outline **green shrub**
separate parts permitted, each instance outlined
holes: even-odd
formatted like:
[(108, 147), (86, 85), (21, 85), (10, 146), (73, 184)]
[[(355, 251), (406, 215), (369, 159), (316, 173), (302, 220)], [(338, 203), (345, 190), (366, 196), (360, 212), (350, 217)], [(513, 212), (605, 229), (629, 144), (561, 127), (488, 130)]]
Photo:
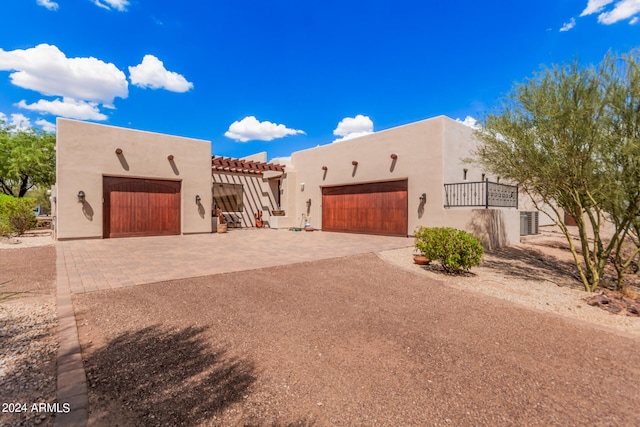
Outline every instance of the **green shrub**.
[(11, 196), (0, 194), (0, 235), (7, 235), (14, 233), (19, 235), (36, 226), (37, 222), (36, 218), (33, 212), (37, 203), (35, 198), (15, 198)]
[(469, 270), (471, 267), (478, 266), (484, 252), (480, 239), (465, 231), (446, 227), (431, 228), (423, 227), (419, 227), (414, 234), (416, 239), (415, 244), (415, 248), (431, 261), (439, 261), (443, 267), (448, 272), (457, 272), (463, 270)]

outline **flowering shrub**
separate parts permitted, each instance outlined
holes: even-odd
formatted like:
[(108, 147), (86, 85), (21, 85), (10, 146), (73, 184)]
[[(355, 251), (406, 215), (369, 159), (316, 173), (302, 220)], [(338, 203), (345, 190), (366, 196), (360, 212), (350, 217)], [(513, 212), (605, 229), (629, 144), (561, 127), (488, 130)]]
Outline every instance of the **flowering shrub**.
[(443, 267), (448, 272), (457, 272), (461, 270), (469, 270), (471, 267), (478, 266), (484, 252), (480, 239), (465, 231), (447, 227), (427, 228), (429, 227), (419, 227), (414, 234), (416, 239), (414, 247), (426, 257), (431, 260), (439, 261)]

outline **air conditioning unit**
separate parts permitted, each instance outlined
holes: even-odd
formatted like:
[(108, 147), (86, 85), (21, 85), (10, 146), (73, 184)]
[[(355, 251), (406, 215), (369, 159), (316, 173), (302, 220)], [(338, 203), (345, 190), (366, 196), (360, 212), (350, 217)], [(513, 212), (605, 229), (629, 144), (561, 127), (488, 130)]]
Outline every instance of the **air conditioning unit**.
[(527, 213), (526, 211), (527, 217), (527, 227), (528, 235), (534, 235), (539, 234), (539, 212), (537, 211), (528, 211)]
[(539, 234), (539, 211), (526, 211), (524, 212), (520, 212), (520, 235), (522, 236)]
[(520, 211), (520, 236), (526, 236), (528, 233), (528, 221), (527, 212)]

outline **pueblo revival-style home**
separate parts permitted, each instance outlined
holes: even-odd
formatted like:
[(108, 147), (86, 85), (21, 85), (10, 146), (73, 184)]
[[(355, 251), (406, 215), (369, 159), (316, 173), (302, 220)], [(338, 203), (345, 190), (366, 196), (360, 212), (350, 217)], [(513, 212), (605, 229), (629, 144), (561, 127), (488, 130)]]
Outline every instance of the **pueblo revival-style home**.
[(207, 233), (216, 231), (218, 219), (213, 213), (221, 209), (229, 227), (255, 227), (258, 215), (264, 227), (275, 229), (299, 229), (309, 224), (316, 230), (401, 236), (410, 236), (418, 226), (448, 226), (467, 230), (481, 237), (490, 248), (519, 242), (520, 235), (535, 233), (534, 216), (528, 212), (522, 222), (517, 187), (499, 183), (499, 178), (490, 179), (476, 165), (465, 163), (476, 144), (472, 129), (444, 115), (356, 138), (292, 153), (290, 159), (267, 162), (266, 152), (240, 159), (212, 156), (211, 142), (64, 119), (57, 120), (57, 181), (53, 191), (56, 239), (106, 238)]

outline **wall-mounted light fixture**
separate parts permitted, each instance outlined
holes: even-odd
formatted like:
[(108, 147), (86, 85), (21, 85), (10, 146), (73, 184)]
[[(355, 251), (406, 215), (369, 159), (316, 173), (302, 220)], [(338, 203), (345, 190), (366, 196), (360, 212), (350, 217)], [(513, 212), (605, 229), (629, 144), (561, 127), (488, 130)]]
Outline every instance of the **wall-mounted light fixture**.
[(352, 161), (352, 165), (354, 166), (357, 166), (358, 165), (358, 161), (354, 161), (356, 160)]
[(328, 169), (328, 167), (326, 166), (322, 166), (322, 170), (327, 171)]
[(466, 182), (467, 178), (468, 170), (469, 169), (465, 168), (463, 170), (463, 180), (465, 180)]
[(195, 201), (197, 205), (199, 205), (201, 201), (201, 197), (198, 195), (195, 196)]
[(169, 161), (173, 161), (174, 160), (174, 156), (172, 155), (168, 155), (167, 158)]
[(311, 199), (308, 199), (306, 202), (307, 209), (308, 208), (312, 207), (311, 206)]
[(426, 193), (422, 193), (422, 195), (420, 197), (420, 203), (424, 204), (425, 202), (426, 204), (426, 197), (427, 199)]
[(391, 159), (396, 160), (398, 156), (396, 155), (398, 154), (393, 153), (395, 154), (391, 154), (390, 157)]
[(305, 183), (303, 182), (301, 183), (300, 184), (300, 191), (304, 191)]
[(115, 151), (116, 155), (121, 155), (123, 152), (124, 151), (120, 148), (117, 148)]
[(84, 191), (80, 190), (77, 195), (78, 201), (78, 202), (83, 203), (85, 200), (85, 195)]

